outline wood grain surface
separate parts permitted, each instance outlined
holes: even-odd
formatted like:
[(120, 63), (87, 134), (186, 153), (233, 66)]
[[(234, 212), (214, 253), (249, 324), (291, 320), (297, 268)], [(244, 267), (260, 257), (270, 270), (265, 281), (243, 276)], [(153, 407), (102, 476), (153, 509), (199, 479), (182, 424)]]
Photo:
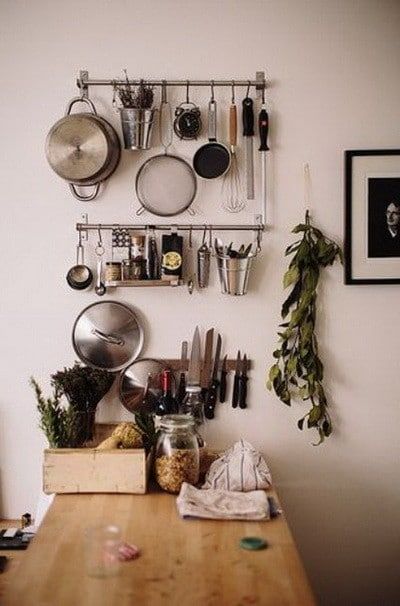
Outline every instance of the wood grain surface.
[[(238, 606), (258, 605), (279, 606), (307, 606), (316, 604), (289, 529), (283, 517), (266, 522), (219, 521), (205, 520), (183, 520), (178, 517), (174, 496), (162, 493), (152, 493), (145, 495), (57, 495), (36, 537), (25, 554), (21, 574), (14, 575), (3, 602), (3, 606)], [(121, 527), (124, 539), (139, 546), (142, 556), (134, 561), (122, 563), (120, 575), (106, 579), (91, 578), (86, 575), (83, 548), (83, 533), (87, 526), (105, 523), (116, 523)], [(269, 542), (269, 548), (254, 553), (240, 549), (239, 540), (245, 536), (261, 536)]]

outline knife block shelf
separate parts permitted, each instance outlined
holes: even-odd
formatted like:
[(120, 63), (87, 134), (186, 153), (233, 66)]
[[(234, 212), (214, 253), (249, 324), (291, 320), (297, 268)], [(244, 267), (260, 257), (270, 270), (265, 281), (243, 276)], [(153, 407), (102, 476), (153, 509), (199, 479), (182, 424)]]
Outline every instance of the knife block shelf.
[[(182, 364), (180, 359), (163, 359), (162, 361), (167, 365), (174, 371), (188, 371), (189, 362), (183, 365)], [(236, 359), (227, 359), (226, 366), (227, 371), (236, 371)], [(247, 359), (248, 366), (247, 369), (252, 371), (254, 363), (252, 359)], [(220, 370), (222, 366), (222, 359), (220, 365)]]

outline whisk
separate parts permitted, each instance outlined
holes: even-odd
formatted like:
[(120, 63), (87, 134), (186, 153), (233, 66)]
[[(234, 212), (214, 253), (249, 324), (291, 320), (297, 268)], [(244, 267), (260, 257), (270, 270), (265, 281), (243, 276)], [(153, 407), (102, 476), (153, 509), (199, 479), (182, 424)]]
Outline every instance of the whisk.
[(232, 99), (229, 114), (229, 140), (231, 156), (231, 169), (225, 174), (222, 188), (223, 204), (223, 208), (232, 213), (236, 213), (242, 211), (245, 207), (246, 203), (242, 183), (236, 148), (237, 144), (237, 109), (235, 101), (234, 85), (232, 82)]

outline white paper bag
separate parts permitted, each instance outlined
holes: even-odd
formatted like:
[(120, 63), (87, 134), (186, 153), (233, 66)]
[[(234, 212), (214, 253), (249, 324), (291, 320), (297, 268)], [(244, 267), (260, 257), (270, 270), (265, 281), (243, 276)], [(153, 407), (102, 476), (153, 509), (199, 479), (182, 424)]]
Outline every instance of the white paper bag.
[(249, 491), (269, 488), (272, 484), (272, 478), (268, 467), (264, 459), (260, 453), (255, 450), (251, 444), (241, 439), (215, 461), (212, 464), (206, 476), (202, 489), (224, 489), (224, 490), (245, 492)]

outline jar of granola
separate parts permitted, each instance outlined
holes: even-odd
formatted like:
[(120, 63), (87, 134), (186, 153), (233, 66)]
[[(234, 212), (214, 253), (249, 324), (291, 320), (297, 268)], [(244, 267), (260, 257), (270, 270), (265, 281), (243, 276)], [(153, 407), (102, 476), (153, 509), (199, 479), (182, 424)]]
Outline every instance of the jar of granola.
[(191, 416), (185, 415), (166, 415), (160, 418), (159, 427), (159, 434), (156, 447), (155, 458), (155, 477), (160, 487), (170, 493), (179, 493), (181, 487), (184, 481), (190, 484), (196, 484), (199, 479), (199, 451), (198, 440), (195, 431), (195, 421)]

